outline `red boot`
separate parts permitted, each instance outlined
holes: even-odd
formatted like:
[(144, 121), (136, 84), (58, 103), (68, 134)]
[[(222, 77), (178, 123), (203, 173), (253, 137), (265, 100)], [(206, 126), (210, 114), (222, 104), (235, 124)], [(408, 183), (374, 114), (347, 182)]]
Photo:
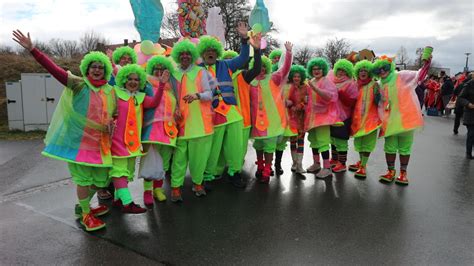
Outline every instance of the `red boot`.
[(396, 171), (393, 169), (388, 169), (386, 174), (379, 176), (380, 180), (387, 182), (392, 182), (395, 178)]
[(271, 165), (265, 165), (264, 169), (263, 170), (262, 175), (260, 179), (260, 183), (267, 184), (269, 183), (271, 174)]
[(143, 197), (144, 203), (145, 206), (149, 207), (153, 207), (154, 204), (152, 192), (151, 190), (147, 190), (149, 191), (144, 191)]
[(366, 171), (365, 166), (360, 165), (358, 170), (355, 172), (354, 176), (357, 178), (366, 178)]
[(136, 204), (133, 202), (131, 202), (131, 203), (122, 207), (122, 213), (127, 213), (136, 214), (143, 213), (147, 211), (146, 209), (141, 207), (141, 206)]
[(361, 161), (359, 161), (354, 164), (349, 165), (349, 171), (353, 171), (354, 172), (358, 170), (359, 170), (359, 169), (361, 165)]
[(258, 160), (254, 163), (257, 165), (257, 170), (255, 174), (255, 177), (258, 179), (262, 177), (262, 175), (264, 168), (264, 161), (262, 160)]
[(338, 161), (334, 159), (331, 159), (330, 162), (330, 166), (332, 169), (335, 165), (336, 167), (336, 165)]
[(402, 170), (400, 171), (400, 175), (395, 181), (396, 183), (402, 185), (408, 185), (409, 182), (407, 178), (407, 174), (406, 170)]
[(83, 225), (84, 225), (86, 231), (95, 231), (104, 228), (106, 225), (103, 221), (97, 218), (91, 213), (84, 215), (83, 216), (81, 223)]
[(342, 162), (337, 161), (336, 165), (332, 168), (332, 171), (335, 173), (345, 172), (347, 169), (346, 170), (346, 165), (341, 163)]

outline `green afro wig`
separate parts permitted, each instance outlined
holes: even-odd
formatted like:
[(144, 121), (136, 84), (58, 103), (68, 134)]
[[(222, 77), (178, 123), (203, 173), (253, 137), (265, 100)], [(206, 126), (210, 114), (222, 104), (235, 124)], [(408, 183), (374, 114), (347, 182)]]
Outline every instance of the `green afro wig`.
[(335, 76), (338, 70), (342, 70), (346, 73), (349, 78), (352, 78), (354, 75), (354, 69), (353, 65), (349, 60), (345, 59), (339, 59), (335, 64), (333, 69)]
[(269, 57), (272, 61), (275, 57), (280, 56), (280, 58), (282, 54), (282, 50), (278, 49), (274, 50), (273, 49), (269, 55)]
[(128, 55), (130, 56), (132, 60), (132, 64), (136, 64), (137, 62), (137, 55), (134, 49), (131, 48), (127, 46), (122, 46), (124, 47), (120, 47), (114, 50), (112, 57), (114, 63), (117, 64), (118, 64), (123, 55)]
[(297, 73), (299, 74), (301, 78), (300, 85), (303, 84), (306, 79), (306, 69), (301, 65), (293, 65), (290, 70), (288, 78), (289, 82), (293, 82), (293, 78), (295, 73)]
[[(266, 74), (268, 74), (272, 73), (272, 65), (271, 61), (268, 57), (264, 56), (261, 57), (262, 63), (262, 67), (266, 68), (265, 69)], [(249, 69), (252, 69), (254, 64), (254, 59), (252, 59), (249, 64)]]
[(221, 57), (223, 53), (223, 46), (219, 40), (212, 36), (206, 35), (201, 37), (200, 36), (199, 42), (197, 46), (198, 53), (202, 56), (204, 52), (208, 49), (213, 49), (215, 50), (217, 54), (217, 58)]
[(80, 67), (81, 74), (85, 77), (87, 77), (88, 73), (89, 65), (94, 62), (98, 62), (103, 64), (104, 66), (104, 79), (108, 81), (111, 77), (112, 71), (112, 65), (107, 55), (101, 52), (94, 51), (85, 55), (83, 59), (81, 60)]
[(354, 74), (356, 79), (359, 79), (359, 72), (363, 69), (365, 69), (367, 71), (368, 71), (370, 77), (372, 77), (373, 73), (372, 72), (373, 65), (370, 61), (366, 60), (362, 60), (362, 61), (357, 62), (355, 66), (354, 67)]
[(236, 52), (232, 50), (227, 50), (225, 51), (224, 51), (222, 55), (222, 59), (232, 59), (238, 56), (239, 54)]
[(150, 75), (153, 75), (153, 70), (156, 65), (160, 65), (167, 69), (171, 73), (173, 70), (173, 64), (171, 61), (171, 60), (164, 56), (160, 55), (156, 56), (153, 56), (147, 63), (146, 69), (146, 73)]
[(171, 56), (175, 62), (179, 64), (180, 63), (180, 59), (179, 58), (182, 52), (188, 52), (191, 54), (192, 58), (192, 63), (195, 63), (199, 56), (196, 46), (190, 41), (190, 40), (186, 39), (179, 42), (174, 45), (171, 54)]
[(329, 68), (329, 64), (327, 60), (321, 57), (317, 57), (312, 59), (307, 63), (307, 71), (308, 77), (313, 77), (312, 70), (314, 66), (317, 66), (323, 70), (323, 76), (325, 76), (328, 74)]
[[(374, 72), (378, 69), (386, 65), (390, 65), (390, 73), (393, 73), (395, 70), (395, 65), (392, 59), (385, 56), (382, 57), (384, 58), (380, 58), (375, 61), (372, 68), (372, 72)], [(374, 74), (375, 76), (379, 76), (375, 73)]]
[(147, 81), (147, 77), (145, 72), (141, 66), (134, 64), (128, 64), (130, 65), (123, 66), (118, 72), (115, 78), (116, 84), (118, 86), (122, 88), (124, 88), (130, 74), (137, 74), (139, 78), (140, 82), (140, 91), (143, 91)]

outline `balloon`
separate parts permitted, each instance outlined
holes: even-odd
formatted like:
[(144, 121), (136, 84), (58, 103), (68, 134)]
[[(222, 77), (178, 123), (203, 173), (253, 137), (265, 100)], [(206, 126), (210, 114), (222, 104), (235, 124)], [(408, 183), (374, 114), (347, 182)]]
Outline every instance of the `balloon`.
[(260, 49), (262, 49), (262, 50), (266, 48), (267, 46), (267, 42), (263, 37), (261, 40), (261, 45)]
[(253, 25), (252, 28), (253, 33), (258, 34), (256, 33), (261, 33), (263, 29), (263, 26), (259, 23), (257, 23)]
[(152, 41), (149, 40), (145, 40), (141, 42), (141, 52), (146, 55), (151, 55), (153, 53), (154, 49), (154, 45)]
[(156, 44), (154, 45), (153, 54), (156, 55), (160, 55), (162, 54), (167, 50), (165, 49), (163, 47), (162, 48), (160, 44)]

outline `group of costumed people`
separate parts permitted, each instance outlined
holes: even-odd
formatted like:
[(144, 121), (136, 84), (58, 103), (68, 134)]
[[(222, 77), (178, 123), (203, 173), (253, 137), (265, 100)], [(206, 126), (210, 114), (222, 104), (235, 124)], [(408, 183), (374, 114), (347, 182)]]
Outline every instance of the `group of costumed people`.
[[(305, 173), (302, 165), (305, 134), (310, 143), (314, 162), (306, 171), (315, 174), (317, 178), (328, 178), (335, 172), (346, 171), (348, 140), (353, 136), (355, 149), (360, 155), (360, 160), (348, 168), (358, 177), (365, 178), (367, 161), (376, 144), (377, 136), (385, 138), (385, 149), (388, 172), (379, 178), (388, 182), (408, 184), (407, 171), (415, 129), (423, 125), (421, 110), (414, 91), (418, 81), (423, 80), (430, 65), (430, 58), (419, 71), (396, 71), (392, 58), (380, 57), (374, 63), (364, 60), (354, 65), (346, 59), (338, 60), (331, 71), (328, 61), (320, 57), (311, 59), (306, 66), (292, 64), (292, 43), (285, 43), (285, 51), (274, 51), (266, 58), (260, 49), (261, 35), (248, 34), (246, 23), (240, 23), (237, 29), (241, 39), (240, 53), (224, 51), (222, 43), (214, 36), (201, 36), (198, 45), (185, 38), (173, 45), (171, 58), (159, 55), (149, 59), (145, 68), (136, 64), (137, 56), (133, 49), (126, 47), (116, 49), (110, 58), (102, 52), (89, 52), (80, 63), (81, 78), (62, 69), (33, 45), (30, 37), (17, 30), (13, 32), (14, 40), (29, 51), (37, 61), (55, 77), (65, 88), (46, 136), (43, 155), (67, 162), (72, 179), (77, 186), (76, 215), (88, 232), (105, 228), (105, 223), (98, 217), (110, 211), (106, 205), (90, 206), (90, 201), (98, 189), (105, 188), (112, 182), (115, 188), (113, 204), (125, 213), (143, 213), (147, 210), (134, 202), (127, 185), (134, 179), (137, 158), (142, 157), (138, 176), (143, 179), (144, 205), (153, 207), (154, 199), (164, 202), (167, 198), (162, 187), (166, 173), (171, 172), (171, 202), (182, 202), (181, 191), (188, 167), (192, 180), (192, 190), (197, 197), (206, 195), (206, 185), (225, 174), (234, 187), (242, 188), (247, 185), (241, 174), (249, 140), (253, 138), (253, 146), (257, 156), (255, 176), (260, 183), (269, 183), (271, 175), (282, 175), (281, 159), (288, 141), (291, 149), (292, 171)], [(397, 152), (400, 156), (400, 172), (396, 179), (395, 163)], [(250, 61), (250, 46), (255, 54)]]

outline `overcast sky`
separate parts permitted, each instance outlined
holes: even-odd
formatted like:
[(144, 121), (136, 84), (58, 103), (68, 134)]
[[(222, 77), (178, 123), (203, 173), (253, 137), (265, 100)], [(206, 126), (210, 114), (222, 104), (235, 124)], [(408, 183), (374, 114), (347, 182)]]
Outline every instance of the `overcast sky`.
[[(466, 52), (474, 52), (474, 28), (473, 24), (474, 10), (472, 0), (331, 0), (318, 1), (298, 0), (285, 1), (265, 0), (271, 19), (279, 31), (276, 37), (282, 42), (288, 40), (299, 46), (309, 45), (320, 48), (328, 39), (336, 37), (346, 39), (351, 43), (353, 51), (368, 48), (373, 50), (378, 55), (395, 55), (402, 44), (407, 50), (409, 57), (414, 59), (416, 48), (430, 45), (434, 47), (434, 60), (444, 67), (450, 68), (452, 74), (462, 70), (465, 64)], [(0, 45), (17, 45), (11, 39), (11, 30), (18, 28), (31, 33), (33, 39), (46, 41), (52, 38), (77, 39), (85, 32), (92, 30), (102, 34), (113, 43), (120, 43), (125, 38), (139, 40), (139, 36), (133, 25), (133, 14), (128, 0), (15, 0), (2, 0), (0, 6), (1, 26), (0, 31)], [(161, 0), (166, 11), (174, 9), (173, 0)], [(469, 68), (474, 69), (474, 55), (470, 55)], [(250, 0), (252, 6), (256, 0)]]

